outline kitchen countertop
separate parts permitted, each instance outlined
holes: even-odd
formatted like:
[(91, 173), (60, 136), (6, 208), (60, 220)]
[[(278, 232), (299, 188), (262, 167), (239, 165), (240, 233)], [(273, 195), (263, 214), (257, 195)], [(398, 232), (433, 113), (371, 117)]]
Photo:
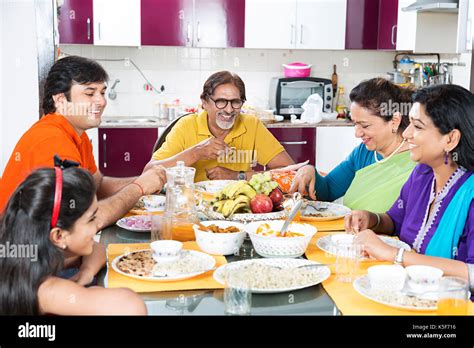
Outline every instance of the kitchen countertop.
[[(98, 128), (156, 128), (167, 127), (172, 121), (151, 117), (111, 117), (103, 116), (101, 125)], [(288, 120), (281, 121), (283, 122), (264, 123), (267, 128), (307, 128), (326, 127), (353, 126), (352, 122), (345, 120), (323, 121), (317, 124), (299, 123), (292, 123)]]

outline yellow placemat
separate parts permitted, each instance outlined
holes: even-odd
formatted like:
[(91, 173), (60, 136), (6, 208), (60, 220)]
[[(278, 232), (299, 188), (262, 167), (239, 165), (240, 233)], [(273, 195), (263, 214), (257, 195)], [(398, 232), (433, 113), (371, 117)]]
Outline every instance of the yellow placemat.
[[(340, 282), (335, 279), (335, 273), (334, 266), (331, 266), (331, 275), (327, 280), (323, 282), (323, 286), (338, 308), (344, 315), (436, 315), (436, 311), (414, 311), (399, 309), (380, 304), (370, 300), (357, 293), (353, 287), (352, 283), (346, 283)], [(305, 254), (308, 259), (322, 263), (334, 265), (335, 261), (335, 256), (327, 253), (318, 248), (316, 244), (318, 239), (327, 235), (342, 232), (318, 232), (311, 241)], [(377, 264), (384, 264), (384, 262), (374, 261), (364, 261), (360, 263), (360, 275), (367, 274), (367, 268)], [(469, 314), (474, 316), (474, 303), (471, 302), (469, 308)]]
[[(117, 288), (126, 287), (140, 293), (150, 292), (171, 291), (187, 290), (206, 289), (221, 289), (225, 287), (213, 279), (213, 270), (192, 278), (178, 281), (168, 282), (163, 282), (140, 280), (125, 276), (116, 272), (112, 268), (111, 263), (116, 257), (121, 255), (126, 252), (148, 249), (149, 243), (143, 243), (141, 244), (109, 244), (107, 249), (108, 261), (108, 288)], [(212, 255), (216, 261), (216, 268), (227, 263), (225, 256), (216, 256)], [(184, 242), (184, 249), (193, 250), (200, 250), (195, 242)]]
[(344, 231), (344, 218), (340, 218), (342, 219), (327, 221), (307, 221), (301, 218), (299, 222), (303, 223), (307, 223), (312, 225), (316, 227), (318, 231)]

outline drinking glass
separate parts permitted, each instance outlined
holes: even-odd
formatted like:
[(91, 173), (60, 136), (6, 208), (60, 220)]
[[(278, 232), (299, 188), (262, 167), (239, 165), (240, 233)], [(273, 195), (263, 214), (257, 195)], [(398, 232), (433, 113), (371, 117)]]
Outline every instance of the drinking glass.
[(336, 243), (336, 262), (335, 266), (336, 274), (336, 280), (343, 282), (350, 282), (354, 281), (359, 274), (359, 263), (362, 253), (362, 247), (360, 244), (356, 244), (351, 241), (341, 241)]
[(467, 281), (460, 277), (448, 276), (440, 279), (438, 294), (439, 296), (437, 313), (440, 315), (467, 315), (468, 311), (468, 306), (470, 299), (469, 285)]
[(225, 278), (224, 300), (225, 314), (230, 315), (250, 315), (251, 309), (252, 296), (250, 280), (245, 276), (245, 272), (241, 269), (229, 267), (226, 271)]
[(172, 233), (168, 219), (164, 215), (160, 214), (151, 214), (151, 242), (158, 240), (172, 240)]

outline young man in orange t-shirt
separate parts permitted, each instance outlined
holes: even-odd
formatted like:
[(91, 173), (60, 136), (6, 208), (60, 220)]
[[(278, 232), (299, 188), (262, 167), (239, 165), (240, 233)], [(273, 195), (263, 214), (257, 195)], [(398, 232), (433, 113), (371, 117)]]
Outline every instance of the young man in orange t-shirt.
[(121, 178), (104, 177), (96, 167), (91, 145), (85, 130), (98, 127), (101, 121), (101, 116), (107, 103), (104, 97), (108, 76), (105, 70), (96, 61), (76, 56), (69, 56), (56, 62), (51, 69), (46, 80), (42, 104), (45, 115), (23, 135), (17, 144), (8, 162), (0, 182), (0, 216), (5, 209), (9, 199), (19, 184), (33, 171), (42, 167), (53, 167), (55, 153), (61, 158), (77, 162), (79, 166), (87, 170), (93, 175), (97, 189), (97, 195), (100, 200), (97, 216), (98, 230), (113, 223), (130, 210), (142, 195), (153, 193), (162, 189), (166, 179), (163, 167), (157, 166), (147, 169), (140, 177)]

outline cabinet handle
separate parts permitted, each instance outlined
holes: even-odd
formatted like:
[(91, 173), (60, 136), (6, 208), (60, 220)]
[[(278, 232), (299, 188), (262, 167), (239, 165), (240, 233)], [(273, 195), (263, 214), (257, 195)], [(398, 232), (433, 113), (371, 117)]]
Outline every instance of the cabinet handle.
[(301, 23), (300, 30), (300, 44), (303, 44), (303, 26)]
[(199, 43), (201, 39), (200, 30), (200, 22), (197, 22), (197, 40)]
[(292, 45), (294, 44), (293, 40), (294, 36), (294, 26), (292, 23), (291, 27), (290, 40), (290, 44)]
[(99, 40), (101, 40), (101, 25), (99, 21), (98, 26), (98, 32)]
[(397, 27), (397, 25), (393, 25), (392, 27), (391, 36), (391, 43), (394, 47), (396, 45), (395, 36), (395, 30)]
[(87, 40), (90, 40), (91, 36), (90, 18), (87, 18)]
[(307, 143), (307, 141), (286, 141), (288, 142), (281, 141), (280, 144), (285, 145), (306, 145)]
[(191, 41), (191, 25), (189, 21), (187, 24), (187, 42), (190, 43)]
[(106, 142), (107, 136), (105, 132), (102, 137), (103, 139), (103, 156), (104, 160), (103, 165), (104, 168), (107, 168), (107, 151)]

